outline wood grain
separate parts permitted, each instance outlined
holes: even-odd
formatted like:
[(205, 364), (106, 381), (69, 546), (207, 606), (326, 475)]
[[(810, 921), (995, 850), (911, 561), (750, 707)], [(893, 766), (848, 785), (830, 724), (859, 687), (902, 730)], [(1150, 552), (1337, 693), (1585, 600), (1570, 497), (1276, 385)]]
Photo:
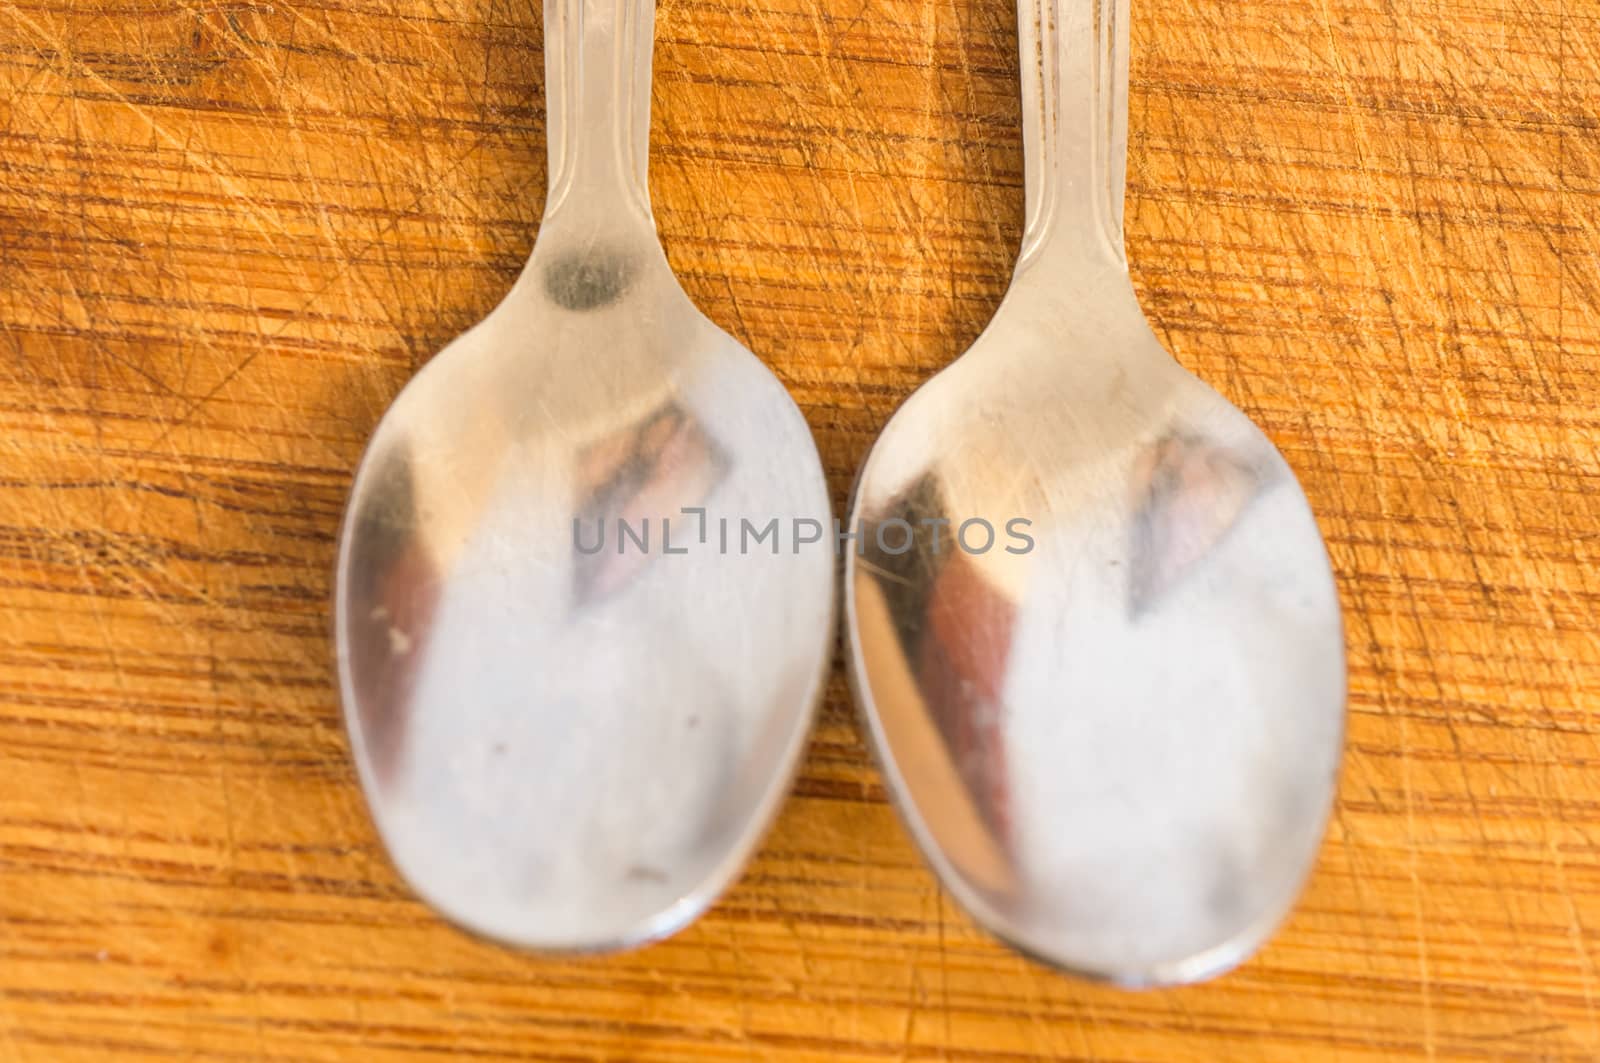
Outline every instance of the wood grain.
[[(0, 1059), (577, 1060), (1585, 1061), (1600, 1058), (1600, 232), (1600, 9), (1587, 0), (1142, 0), (1135, 5), (1128, 246), (1144, 307), (1170, 350), (1263, 424), (1299, 474), (1323, 523), (1341, 584), (1351, 657), (1350, 745), (1336, 818), (1304, 904), (1264, 954), (1224, 981), (1181, 991), (1125, 995), (1056, 977), (992, 945), (941, 895), (897, 826), (836, 678), (796, 791), (756, 862), (712, 914), (669, 943), (622, 957), (558, 963), (496, 950), (444, 928), (400, 888), (364, 819), (330, 686), (325, 614), (336, 521), (362, 440), (410, 373), (499, 299), (532, 244), (544, 192), (540, 9), (503, 0), (6, 0), (0, 27)], [(654, 86), (653, 195), (667, 254), (698, 304), (770, 363), (805, 408), (841, 503), (854, 469), (896, 403), (972, 341), (1005, 288), (1022, 221), (1014, 15), (1008, 0), (662, 0)]]

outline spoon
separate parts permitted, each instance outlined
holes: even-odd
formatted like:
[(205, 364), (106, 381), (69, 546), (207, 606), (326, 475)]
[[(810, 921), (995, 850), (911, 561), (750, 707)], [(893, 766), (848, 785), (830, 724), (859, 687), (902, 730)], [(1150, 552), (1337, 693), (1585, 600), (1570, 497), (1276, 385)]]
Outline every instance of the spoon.
[(828, 549), (777, 546), (780, 534), (808, 541), (832, 520), (823, 470), (804, 419), (773, 374), (698, 311), (679, 287), (656, 237), (646, 182), (653, 5), (650, 0), (546, 0), (545, 12), (549, 177), (546, 211), (528, 264), (503, 302), (417, 373), (381, 420), (357, 471), (338, 547), (334, 614), (340, 690), (355, 762), (378, 833), (402, 878), (446, 918), (478, 935), (523, 948), (585, 951), (628, 947), (672, 933), (707, 908), (749, 855), (791, 780), (822, 684), (832, 637), (834, 561)]
[(1330, 809), (1342, 744), (1345, 680), (1342, 624), (1327, 554), (1306, 500), (1282, 456), (1246, 417), (1165, 353), (1138, 308), (1121, 245), (1127, 126), (1127, 0), (1019, 0), (1025, 169), (1026, 228), (1012, 283), (995, 317), (967, 354), (915, 393), (892, 418), (860, 471), (850, 524), (861, 536), (844, 563), (851, 678), (894, 803), (943, 884), (977, 921), (1024, 952), (1073, 973), (1129, 986), (1197, 981), (1243, 961), (1285, 917), (1314, 861)]

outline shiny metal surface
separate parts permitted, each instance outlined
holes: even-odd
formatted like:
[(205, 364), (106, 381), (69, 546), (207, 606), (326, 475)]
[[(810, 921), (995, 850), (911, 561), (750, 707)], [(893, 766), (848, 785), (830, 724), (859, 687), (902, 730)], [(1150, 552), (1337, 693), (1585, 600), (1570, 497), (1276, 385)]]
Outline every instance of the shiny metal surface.
[(547, 211), (528, 265), (503, 303), (418, 372), (379, 424), (355, 479), (339, 547), (335, 610), (339, 681), (352, 747), (371, 811), (393, 862), (415, 891), (453, 922), (513, 946), (566, 950), (622, 948), (675, 931), (707, 906), (748, 856), (790, 781), (819, 694), (832, 638), (833, 559), (827, 549), (746, 549), (717, 535), (722, 521), (831, 521), (820, 459), (800, 413), (771, 372), (699, 312), (679, 288), (656, 238), (645, 184), (653, 7), (650, 0), (546, 0), (550, 181)]
[(863, 466), (852, 508), (864, 545), (846, 558), (846, 608), (852, 679), (897, 807), (946, 886), (980, 922), (1024, 951), (1075, 973), (1132, 986), (1197, 980), (1236, 964), (1261, 943), (1289, 910), (1316, 855), (1332, 800), (1342, 744), (1345, 671), (1340, 613), (1327, 555), (1305, 498), (1281, 455), (1246, 417), (1172, 360), (1149, 329), (1134, 297), (1122, 251), (1122, 190), (1126, 148), (1127, 0), (1020, 0), (1028, 226), (1012, 285), (993, 321), (967, 354), (912, 396), (893, 418)]

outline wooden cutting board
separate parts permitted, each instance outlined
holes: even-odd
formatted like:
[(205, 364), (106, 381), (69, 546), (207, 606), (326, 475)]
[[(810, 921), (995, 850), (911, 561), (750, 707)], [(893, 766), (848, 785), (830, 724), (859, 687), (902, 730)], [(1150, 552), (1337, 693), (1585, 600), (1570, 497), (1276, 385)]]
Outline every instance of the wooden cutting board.
[[(536, 3), (499, 0), (7, 0), (0, 26), (0, 1060), (572, 1060), (1593, 1061), (1600, 1053), (1600, 13), (1590, 0), (1138, 0), (1135, 16), (1127, 245), (1151, 325), (1179, 359), (1261, 422), (1300, 475), (1328, 538), (1346, 609), (1351, 672), (1349, 749), (1336, 817), (1305, 901), (1266, 952), (1227, 979), (1183, 991), (1125, 994), (1048, 974), (982, 937), (938, 889), (897, 826), (836, 673), (794, 797), (751, 868), (709, 916), (671, 941), (632, 955), (559, 963), (487, 947), (441, 925), (396, 882), (364, 817), (329, 680), (326, 604), (336, 524), (354, 461), (384, 406), (422, 362), (496, 303), (529, 251), (544, 198), (541, 31)], [(662, 0), (654, 87), (652, 190), (665, 248), (692, 297), (775, 370), (807, 412), (841, 504), (856, 466), (897, 402), (966, 347), (996, 308), (1020, 237), (1021, 199), (1014, 14), (1007, 0)]]

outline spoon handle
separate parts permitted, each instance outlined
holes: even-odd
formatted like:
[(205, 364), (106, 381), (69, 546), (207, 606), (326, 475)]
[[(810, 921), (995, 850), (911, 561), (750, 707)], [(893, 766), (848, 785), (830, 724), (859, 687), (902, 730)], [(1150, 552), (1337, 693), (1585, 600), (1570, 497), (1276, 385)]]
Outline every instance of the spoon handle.
[(647, 179), (654, 0), (544, 0), (548, 169), (548, 192), (544, 218), (549, 221), (566, 203), (574, 185), (585, 190), (572, 200), (609, 213), (623, 207), (641, 211), (646, 221), (651, 218)]
[(1049, 245), (1076, 260), (1108, 261), (1124, 269), (1123, 208), (1127, 145), (1128, 61), (1128, 0), (1017, 0), (1024, 142), (1025, 224), (1019, 271)]

